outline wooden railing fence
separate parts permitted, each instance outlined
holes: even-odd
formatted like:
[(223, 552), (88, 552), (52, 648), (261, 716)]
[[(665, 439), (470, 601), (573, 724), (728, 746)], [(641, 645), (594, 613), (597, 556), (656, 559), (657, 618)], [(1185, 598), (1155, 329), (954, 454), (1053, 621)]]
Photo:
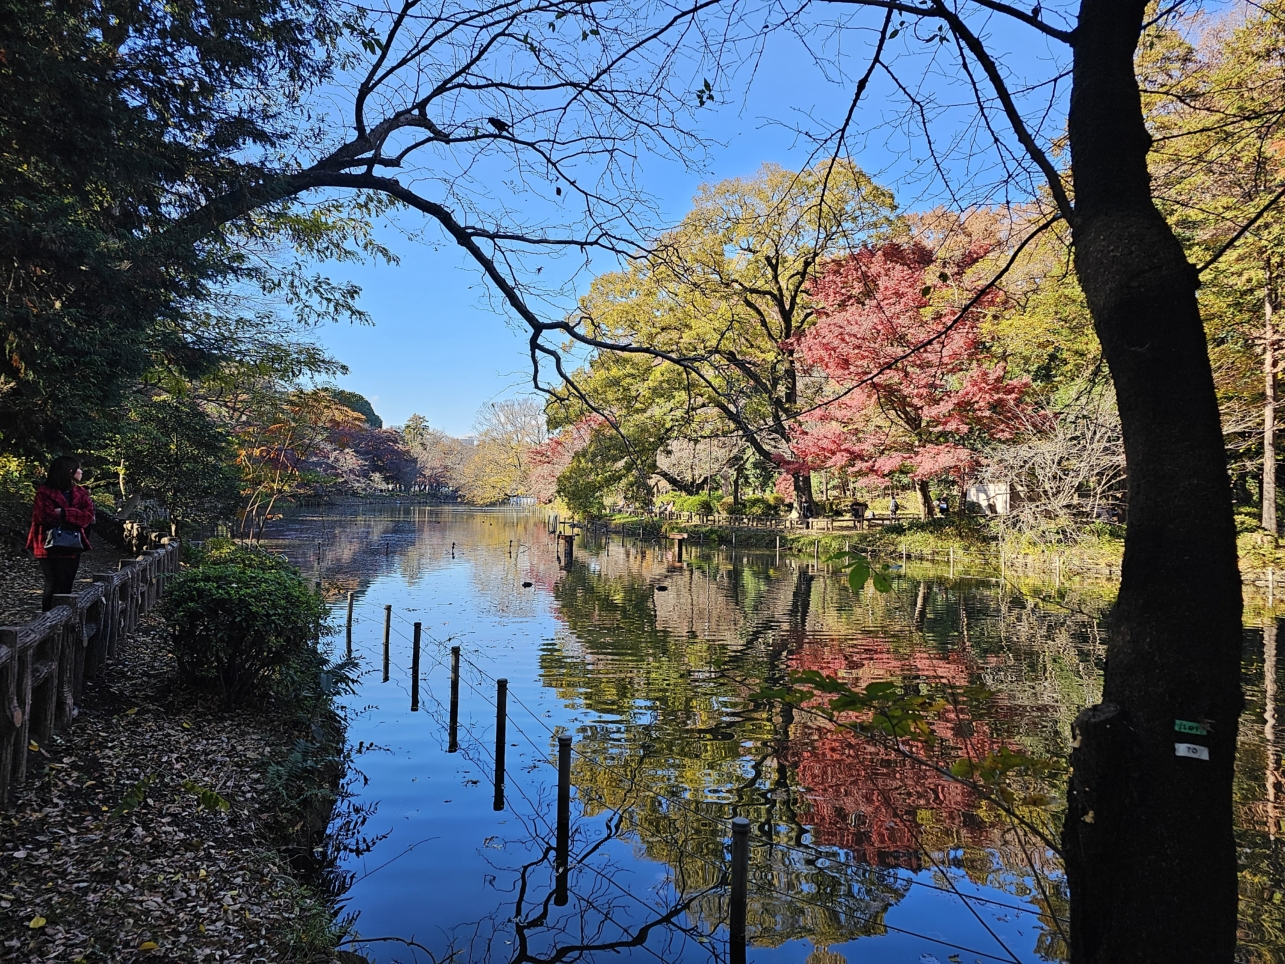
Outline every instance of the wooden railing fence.
[(660, 510), (646, 513), (650, 519), (734, 528), (776, 530), (784, 532), (798, 530), (817, 531), (860, 530), (877, 528), (899, 522), (919, 521), (920, 517), (917, 513), (904, 512), (897, 516), (878, 514), (868, 517), (853, 518), (849, 515), (824, 515), (802, 520), (792, 518), (787, 515), (767, 516), (750, 516), (716, 513), (707, 515), (671, 510)]
[(140, 620), (160, 599), (166, 576), (178, 571), (179, 547), (177, 540), (163, 540), (163, 548), (146, 551), (135, 560), (122, 560), (119, 571), (93, 575), (93, 585), (76, 594), (54, 596), (54, 608), (22, 626), (0, 627), (0, 810), (7, 806), (12, 790), (26, 781), (29, 741), (42, 746), (55, 730), (70, 725), (86, 678), (97, 676), (117, 650), (119, 640), (133, 631)]

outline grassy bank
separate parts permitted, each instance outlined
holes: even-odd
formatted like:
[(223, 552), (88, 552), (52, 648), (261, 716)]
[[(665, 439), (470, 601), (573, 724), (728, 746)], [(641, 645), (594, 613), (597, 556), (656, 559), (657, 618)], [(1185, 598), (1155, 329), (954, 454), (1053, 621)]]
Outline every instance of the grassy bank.
[[(875, 529), (826, 531), (735, 528), (713, 524), (686, 523), (619, 514), (601, 522), (617, 532), (659, 539), (672, 532), (684, 532), (698, 545), (735, 546), (748, 549), (776, 549), (798, 555), (825, 557), (847, 548), (865, 551), (876, 557), (899, 562), (904, 551), (907, 560), (930, 561), (950, 565), (952, 558), (957, 570), (980, 573), (1007, 573), (1016, 577), (1054, 581), (1070, 579), (1119, 580), (1125, 527), (1103, 523), (1091, 524), (1063, 534), (1060, 540), (1039, 540), (1001, 527), (993, 520), (975, 516), (959, 516), (929, 520), (912, 519)], [(1269, 597), (1274, 611), (1284, 608), (1276, 599), (1285, 595), (1285, 542), (1262, 531), (1254, 507), (1237, 507), (1236, 516), (1239, 555), (1248, 608), (1262, 608)]]
[(773, 530), (660, 520), (643, 517), (619, 515), (603, 521), (614, 531), (659, 539), (670, 533), (682, 532), (699, 544), (729, 546), (734, 542), (739, 548), (776, 549), (797, 554), (826, 556), (846, 548), (863, 550), (879, 557), (899, 558), (904, 551), (908, 559), (948, 561), (953, 552), (957, 564), (978, 568), (1009, 568), (1032, 571), (1055, 570), (1060, 564), (1065, 572), (1117, 572), (1123, 549), (1123, 527), (1104, 525), (1089, 526), (1067, 542), (1041, 543), (1004, 530), (991, 520), (975, 516), (959, 516), (928, 520), (909, 519), (896, 524), (862, 530)]
[(231, 709), (216, 694), (194, 691), (180, 675), (169, 630), (155, 612), (120, 647), (101, 678), (88, 681), (72, 726), (30, 751), (31, 774), (0, 817), (7, 825), (0, 851), (0, 940), (7, 960), (114, 961), (150, 956), (156, 959), (205, 961), (274, 960), (296, 962), (332, 961), (344, 930), (329, 899), (324, 871), (325, 831), (343, 772), (343, 721), (333, 704), (333, 679), (294, 679), (285, 691)]

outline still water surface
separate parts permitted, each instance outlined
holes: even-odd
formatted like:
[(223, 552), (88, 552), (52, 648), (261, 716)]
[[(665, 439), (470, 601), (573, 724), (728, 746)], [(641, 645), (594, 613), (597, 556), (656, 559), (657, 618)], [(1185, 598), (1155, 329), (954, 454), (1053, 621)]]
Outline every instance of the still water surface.
[[(352, 646), (363, 675), (350, 707), (351, 796), (333, 826), (345, 905), (372, 961), (723, 961), (728, 958), (726, 869), (732, 816), (752, 820), (748, 958), (764, 963), (1063, 961), (1066, 890), (1056, 857), (1032, 834), (941, 770), (1006, 746), (1036, 756), (1063, 757), (1072, 718), (1098, 695), (1108, 595), (1100, 588), (1007, 583), (913, 564), (895, 572), (893, 592), (852, 594), (841, 576), (806, 558), (693, 546), (680, 564), (665, 547), (591, 535), (579, 540), (569, 569), (539, 513), (406, 506), (304, 514), (279, 524), (271, 544), (333, 589), (356, 590)], [(1281, 961), (1285, 851), (1281, 838), (1280, 761), (1275, 732), (1276, 628), (1261, 622), (1245, 634), (1246, 710), (1236, 785), (1242, 852), (1242, 960)], [(808, 704), (796, 707), (755, 695), (808, 668), (842, 677), (855, 686), (888, 679), (953, 703), (934, 717), (932, 744), (908, 744), (911, 754), (832, 726)], [(574, 736), (571, 868), (566, 906), (553, 903), (557, 733)], [(509, 680), (504, 809), (494, 810), (495, 678)], [(1038, 827), (1057, 817), (1061, 777), (1023, 786), (1019, 812)], [(449, 648), (463, 651), (457, 753), (448, 749)], [(411, 708), (412, 623), (422, 622), (419, 708)], [(383, 641), (384, 606), (394, 607), (386, 671)]]

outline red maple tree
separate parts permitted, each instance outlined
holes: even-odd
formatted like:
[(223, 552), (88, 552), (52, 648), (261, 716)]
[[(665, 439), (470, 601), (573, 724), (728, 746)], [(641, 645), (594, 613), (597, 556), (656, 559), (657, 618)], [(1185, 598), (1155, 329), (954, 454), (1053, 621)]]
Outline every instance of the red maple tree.
[(552, 502), (555, 497), (557, 479), (570, 465), (574, 456), (589, 443), (593, 430), (608, 423), (602, 416), (592, 414), (583, 417), (530, 450), (528, 460), (530, 468), (529, 483), (532, 494), (542, 503)]
[(866, 484), (900, 474), (909, 475), (918, 490), (926, 517), (933, 514), (928, 482), (948, 474), (961, 484), (978, 464), (978, 449), (986, 442), (1013, 437), (1030, 407), (1025, 400), (1029, 379), (1007, 379), (1005, 362), (987, 360), (980, 347), (980, 328), (985, 315), (1002, 307), (1003, 295), (995, 289), (984, 294), (956, 321), (960, 309), (977, 291), (968, 278), (971, 270), (989, 251), (981, 242), (954, 256), (939, 256), (920, 242), (888, 242), (876, 248), (864, 248), (825, 267), (811, 288), (820, 319), (798, 342), (799, 357), (832, 380), (842, 394), (806, 416), (794, 431), (794, 452), (814, 468), (844, 469)]

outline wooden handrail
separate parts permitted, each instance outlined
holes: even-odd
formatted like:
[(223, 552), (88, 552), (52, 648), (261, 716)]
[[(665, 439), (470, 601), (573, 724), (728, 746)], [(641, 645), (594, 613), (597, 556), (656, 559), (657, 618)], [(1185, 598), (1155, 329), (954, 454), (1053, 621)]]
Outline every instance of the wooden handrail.
[(179, 543), (167, 538), (162, 549), (148, 550), (113, 573), (94, 574), (93, 584), (76, 594), (56, 595), (54, 608), (23, 625), (0, 627), (0, 809), (6, 808), (12, 791), (26, 780), (29, 743), (43, 744), (55, 730), (70, 725), (85, 679), (101, 674), (108, 658), (115, 655), (119, 639), (134, 631), (140, 619), (160, 600), (166, 576), (178, 572)]

